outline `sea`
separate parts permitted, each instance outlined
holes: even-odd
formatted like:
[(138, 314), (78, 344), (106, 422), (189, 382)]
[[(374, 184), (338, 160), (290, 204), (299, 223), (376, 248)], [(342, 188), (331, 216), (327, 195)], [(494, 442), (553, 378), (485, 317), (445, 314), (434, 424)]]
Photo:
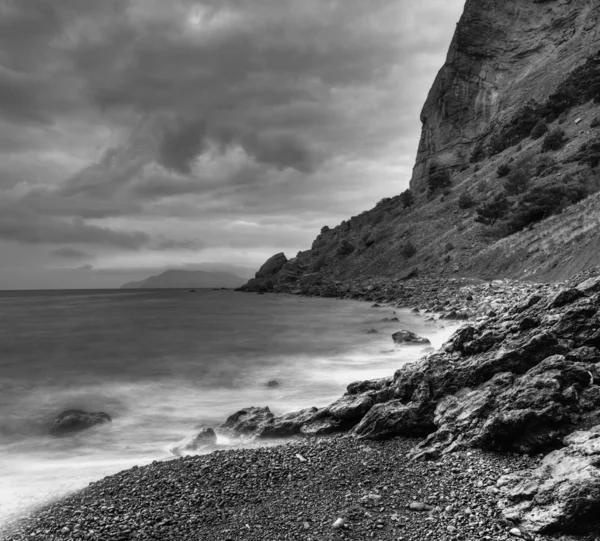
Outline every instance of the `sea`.
[[(109, 290), (71, 291), (0, 291), (0, 526), (105, 476), (133, 466), (174, 458), (169, 447), (205, 426), (215, 427), (236, 411), (247, 406), (268, 406), (278, 415), (309, 406), (325, 406), (341, 396), (350, 382), (391, 375), (398, 368), (425, 355), (422, 346), (394, 346), (391, 334), (403, 328), (427, 337), (438, 348), (454, 330), (403, 309), (373, 306), (368, 302), (271, 294), (259, 295), (220, 290)], [(49, 434), (50, 421), (65, 409), (108, 412), (114, 422), (67, 437), (55, 437)], [(219, 435), (219, 448), (246, 446), (254, 443)], [(280, 384), (275, 389), (266, 385), (273, 379)], [(382, 321), (397, 317), (399, 322)]]

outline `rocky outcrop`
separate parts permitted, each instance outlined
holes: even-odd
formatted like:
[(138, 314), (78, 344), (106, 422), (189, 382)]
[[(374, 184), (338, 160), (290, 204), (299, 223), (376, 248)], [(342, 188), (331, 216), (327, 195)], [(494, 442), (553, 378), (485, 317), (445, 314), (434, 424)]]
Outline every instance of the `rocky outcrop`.
[(272, 290), (276, 281), (276, 275), (282, 271), (288, 260), (284, 253), (279, 253), (274, 255), (263, 264), (255, 275), (255, 278), (250, 280), (250, 281), (239, 289), (243, 291), (257, 291), (262, 292)]
[(205, 427), (195, 434), (185, 438), (171, 447), (170, 452), (175, 455), (182, 456), (209, 449), (215, 446), (217, 442), (217, 436), (213, 429)]
[(548, 454), (537, 468), (518, 472), (500, 478), (497, 484), (500, 488), (503, 496), (501, 503), (504, 516), (532, 532), (543, 533), (565, 532), (579, 534), (600, 531), (600, 424), (589, 430), (574, 432), (564, 440), (565, 447)]
[(434, 457), (461, 447), (477, 447), (500, 451), (532, 454), (557, 449), (566, 435), (600, 417), (600, 293), (596, 293), (597, 283), (586, 276), (562, 289), (534, 293), (506, 307), (503, 313), (481, 318), (460, 328), (440, 350), (400, 369), (391, 378), (351, 384), (345, 395), (328, 407), (308, 410), (278, 418), (267, 410), (243, 410), (226, 423), (234, 431), (266, 437), (297, 435), (313, 436), (348, 430), (358, 438), (383, 439), (399, 436), (428, 436), (413, 452), (414, 457)]
[[(243, 410), (226, 423), (236, 432), (261, 438), (308, 437), (344, 432), (360, 440), (384, 440), (399, 436), (424, 438), (408, 453), (411, 459), (436, 459), (462, 448), (475, 448), (526, 455), (548, 454), (537, 469), (520, 472), (502, 479), (498, 485), (503, 493), (504, 514), (520, 537), (528, 538), (528, 532), (558, 532), (587, 533), (599, 527), (600, 493), (600, 277), (599, 269), (593, 274), (585, 272), (559, 288), (526, 286), (515, 287), (514, 291), (528, 294), (510, 299), (499, 283), (487, 293), (485, 301), (472, 290), (468, 296), (474, 305), (493, 309), (459, 328), (440, 350), (401, 368), (392, 377), (352, 383), (341, 398), (324, 408), (313, 408), (278, 416), (263, 408)], [(491, 291), (497, 291), (503, 303), (495, 300)]]
[(284, 253), (279, 253), (274, 255), (270, 258), (264, 263), (254, 277), (258, 279), (267, 278), (279, 272), (288, 261)]
[(468, 165), (475, 146), (496, 128), (510, 119), (514, 113), (530, 100), (543, 101), (554, 91), (572, 69), (598, 50), (600, 39), (598, 28), (600, 9), (586, 0), (538, 2), (515, 0), (500, 2), (493, 0), (467, 0), (463, 14), (459, 22), (445, 62), (436, 79), (421, 113), (422, 133), (410, 188), (416, 193), (426, 190), (430, 170), (442, 168), (458, 169)]
[(86, 412), (79, 410), (66, 410), (54, 418), (50, 426), (50, 433), (58, 436), (71, 434), (83, 431), (92, 427), (112, 422), (111, 417), (107, 414), (103, 412)]
[(403, 329), (393, 334), (392, 338), (395, 344), (423, 345), (430, 345), (430, 340), (426, 338), (421, 337), (410, 331)]
[(268, 407), (251, 407), (240, 410), (229, 416), (224, 423), (217, 428), (221, 430), (227, 430), (239, 434), (254, 434), (262, 424), (272, 419), (274, 415)]
[[(577, 272), (600, 264), (600, 199), (594, 178), (600, 124), (593, 120), (600, 115), (600, 4), (586, 0), (552, 0), (540, 2), (529, 0), (468, 0), (443, 66), (421, 111), (422, 133), (409, 191), (380, 200), (377, 205), (332, 227), (323, 227), (309, 249), (296, 254), (294, 269), (285, 269), (261, 282), (252, 281), (246, 289), (330, 296), (358, 279), (381, 276), (391, 281), (411, 276), (466, 276), (482, 278), (533, 277), (538, 280), (563, 280)], [(561, 205), (525, 216), (528, 202), (537, 202), (550, 185), (556, 190), (567, 187), (580, 195), (562, 197)], [(477, 210), (503, 194), (510, 199), (505, 215), (486, 224), (479, 221)], [(559, 149), (544, 148), (543, 138), (531, 137), (533, 128), (541, 120), (551, 131), (563, 130), (565, 145)], [(512, 174), (526, 180), (523, 193), (514, 195), (505, 190)], [(457, 319), (464, 319), (467, 314), (456, 312)]]

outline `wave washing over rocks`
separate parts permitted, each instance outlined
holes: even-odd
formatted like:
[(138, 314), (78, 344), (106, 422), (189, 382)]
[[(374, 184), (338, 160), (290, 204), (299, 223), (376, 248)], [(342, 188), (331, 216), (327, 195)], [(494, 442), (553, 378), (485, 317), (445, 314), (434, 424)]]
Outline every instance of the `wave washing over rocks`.
[(277, 417), (264, 407), (251, 407), (233, 414), (217, 431), (266, 440), (295, 436), (293, 442), (276, 447), (214, 453), (135, 468), (99, 481), (77, 495), (39, 511), (2, 538), (10, 541), (24, 539), (216, 539), (424, 539), (546, 539), (548, 535), (588, 535), (592, 540), (600, 526), (600, 276), (595, 270), (559, 286), (501, 282), (486, 284), (427, 282), (367, 284), (363, 296), (378, 303), (408, 304), (433, 317), (463, 313), (470, 318), (441, 349), (383, 379), (352, 383), (343, 397), (323, 409), (312, 408)]

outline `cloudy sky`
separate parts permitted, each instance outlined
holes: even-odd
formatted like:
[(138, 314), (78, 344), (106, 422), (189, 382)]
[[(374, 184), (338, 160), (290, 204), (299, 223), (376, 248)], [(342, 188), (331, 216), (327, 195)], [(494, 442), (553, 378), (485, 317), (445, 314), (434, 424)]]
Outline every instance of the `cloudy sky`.
[(290, 257), (308, 247), (323, 225), (332, 226), (407, 188), (420, 134), (419, 111), (437, 71), (441, 66), (465, 0), (33, 0), (0, 0), (0, 288), (110, 287), (172, 267), (211, 268), (218, 264), (255, 270), (269, 255), (282, 250)]

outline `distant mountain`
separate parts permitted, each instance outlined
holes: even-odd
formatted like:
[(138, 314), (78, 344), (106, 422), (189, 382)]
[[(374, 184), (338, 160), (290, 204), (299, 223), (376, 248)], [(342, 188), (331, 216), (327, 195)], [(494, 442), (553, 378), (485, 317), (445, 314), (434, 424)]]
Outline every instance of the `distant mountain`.
[(120, 289), (157, 288), (218, 288), (216, 287), (235, 288), (240, 287), (245, 281), (245, 279), (230, 273), (224, 272), (213, 272), (194, 270), (167, 270), (159, 275), (150, 277), (140, 281), (134, 281), (124, 284)]

